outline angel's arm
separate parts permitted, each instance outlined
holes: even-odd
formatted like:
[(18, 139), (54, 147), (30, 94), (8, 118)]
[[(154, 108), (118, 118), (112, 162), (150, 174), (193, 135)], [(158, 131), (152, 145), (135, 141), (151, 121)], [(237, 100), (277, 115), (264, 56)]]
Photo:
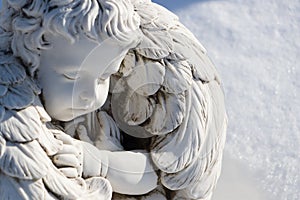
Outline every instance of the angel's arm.
[(149, 154), (143, 152), (121, 151), (115, 152), (100, 150), (90, 144), (85, 142), (81, 142), (83, 149), (83, 155), (84, 159), (83, 164), (83, 176), (98, 176), (100, 175), (106, 177), (110, 182), (115, 192), (124, 194), (137, 195), (148, 193), (157, 187), (157, 176), (154, 170)]

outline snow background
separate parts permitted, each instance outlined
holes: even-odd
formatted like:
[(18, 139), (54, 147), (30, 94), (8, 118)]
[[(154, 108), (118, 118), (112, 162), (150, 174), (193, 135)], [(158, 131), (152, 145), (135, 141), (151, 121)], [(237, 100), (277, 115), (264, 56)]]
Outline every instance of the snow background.
[(294, 0), (207, 0), (155, 0), (176, 13), (184, 24), (192, 31), (206, 48), (210, 57), (216, 65), (223, 79), (229, 118), (229, 126), (225, 151), (223, 172), (213, 200), (238, 200), (242, 199), (261, 200), (273, 199), (284, 200), (300, 200), (300, 103), (299, 99), (300, 93), (300, 84), (296, 77), (300, 78), (300, 0)]
[(299, 81), (300, 73), (300, 0), (268, 0), (264, 1), (258, 0), (204, 0), (200, 1), (160, 0), (154, 0), (175, 12), (181, 20), (197, 37), (206, 48), (209, 55), (217, 67), (223, 80), (226, 97), (229, 120), (229, 125), (225, 152), (223, 172), (213, 200), (221, 200), (248, 199), (257, 200), (273, 199), (284, 200), (300, 200), (300, 113), (300, 85)]

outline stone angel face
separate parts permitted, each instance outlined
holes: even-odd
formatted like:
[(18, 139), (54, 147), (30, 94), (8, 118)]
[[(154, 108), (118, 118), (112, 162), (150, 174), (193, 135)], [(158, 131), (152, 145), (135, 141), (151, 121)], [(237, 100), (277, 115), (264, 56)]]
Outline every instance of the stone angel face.
[(108, 94), (110, 76), (118, 71), (119, 67), (127, 52), (130, 46), (124, 46), (114, 39), (109, 38), (102, 42), (92, 41), (85, 36), (81, 36), (72, 43), (67, 39), (57, 35), (50, 35), (47, 40), (52, 44), (50, 48), (42, 51), (41, 55), (39, 71), (39, 80), (43, 89), (43, 95), (45, 103), (45, 108), (52, 118), (62, 121), (68, 121), (81, 115), (89, 113), (101, 107), (104, 103)]

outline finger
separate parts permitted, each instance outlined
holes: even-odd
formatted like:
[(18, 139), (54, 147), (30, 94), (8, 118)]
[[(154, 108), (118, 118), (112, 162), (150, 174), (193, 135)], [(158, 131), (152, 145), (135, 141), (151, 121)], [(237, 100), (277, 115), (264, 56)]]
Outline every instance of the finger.
[(77, 129), (77, 133), (80, 135), (87, 135), (87, 130), (85, 126), (81, 125), (79, 125)]
[(92, 142), (89, 136), (88, 137), (87, 129), (84, 127), (86, 126), (80, 125), (79, 126), (76, 131), (77, 131), (77, 134), (80, 140), (83, 141), (93, 144), (93, 140)]
[(65, 131), (69, 131), (69, 129), (71, 129), (75, 130), (77, 127), (79, 123), (81, 123), (85, 121), (85, 118), (81, 116), (82, 117), (78, 117), (73, 120), (69, 122), (65, 122), (64, 125), (64, 129)]
[(102, 129), (104, 134), (106, 133), (110, 133), (111, 132), (110, 129), (111, 125), (110, 127), (109, 121), (106, 115), (105, 115), (106, 113), (102, 111), (98, 113), (98, 123), (100, 124), (101, 128)]
[(64, 144), (73, 144), (74, 139), (65, 133), (60, 131), (54, 131), (53, 133), (55, 138), (59, 140), (63, 141)]
[(81, 152), (80, 153), (80, 149), (76, 148), (74, 145), (64, 144), (62, 149), (59, 151), (58, 150), (58, 154), (72, 154), (76, 156), (79, 156)]
[(60, 168), (59, 171), (61, 171), (66, 177), (70, 178), (74, 178), (79, 177), (79, 175), (76, 168), (68, 167), (64, 167), (66, 168)]
[(53, 157), (53, 161), (57, 167), (67, 167), (65, 166), (72, 167), (78, 167), (80, 164), (78, 159), (75, 155), (69, 154), (58, 154)]

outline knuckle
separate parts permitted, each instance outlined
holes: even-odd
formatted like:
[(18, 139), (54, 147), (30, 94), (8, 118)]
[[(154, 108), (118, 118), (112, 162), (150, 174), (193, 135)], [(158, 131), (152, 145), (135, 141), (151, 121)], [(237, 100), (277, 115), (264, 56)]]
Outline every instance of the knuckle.
[(74, 168), (66, 167), (68, 168), (60, 168), (59, 170), (66, 176), (70, 178), (75, 178), (79, 176), (79, 175), (76, 169)]

